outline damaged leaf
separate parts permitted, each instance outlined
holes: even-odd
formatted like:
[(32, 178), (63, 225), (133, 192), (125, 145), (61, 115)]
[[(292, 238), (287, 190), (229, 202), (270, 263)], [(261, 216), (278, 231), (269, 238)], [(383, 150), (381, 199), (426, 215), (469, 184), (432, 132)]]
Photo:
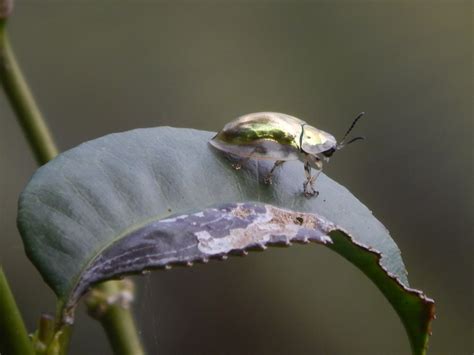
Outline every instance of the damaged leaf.
[(164, 219), (152, 222), (130, 233), (125, 237), (116, 241), (101, 253), (88, 265), (73, 292), (70, 301), (72, 305), (91, 283), (129, 273), (137, 273), (152, 268), (169, 268), (173, 265), (191, 266), (197, 262), (207, 263), (211, 258), (219, 259), (226, 258), (228, 254), (245, 254), (251, 249), (263, 250), (272, 245), (288, 246), (293, 242), (305, 243), (314, 242), (324, 244), (332, 242), (328, 235), (332, 231), (337, 229), (335, 225), (316, 215), (285, 210), (268, 205), (249, 202), (245, 203), (230, 203), (205, 209), (201, 211)]
[(113, 134), (85, 143), (60, 155), (37, 171), (20, 197), (18, 223), (28, 256), (63, 303), (65, 313), (69, 312), (90, 284), (108, 278), (155, 268), (164, 268), (175, 264), (190, 265), (194, 262), (205, 262), (210, 258), (224, 258), (230, 253), (245, 253), (247, 249), (262, 248), (272, 244), (314, 241), (328, 246), (358, 267), (376, 284), (400, 316), (409, 336), (414, 354), (423, 353), (427, 343), (430, 322), (433, 316), (434, 302), (420, 292), (409, 288), (406, 272), (399, 250), (383, 226), (370, 211), (342, 186), (321, 173), (316, 185), (320, 193), (318, 198), (307, 199), (302, 194), (303, 170), (299, 162), (288, 162), (276, 174), (271, 185), (264, 184), (263, 179), (271, 167), (272, 162), (250, 161), (239, 172), (232, 169), (229, 159), (212, 149), (207, 143), (214, 133), (187, 129), (160, 127)]

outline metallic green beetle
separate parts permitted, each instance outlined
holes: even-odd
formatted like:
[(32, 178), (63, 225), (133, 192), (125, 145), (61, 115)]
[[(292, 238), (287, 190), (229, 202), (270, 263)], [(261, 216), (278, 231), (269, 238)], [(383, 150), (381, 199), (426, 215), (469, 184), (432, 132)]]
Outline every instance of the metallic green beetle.
[[(277, 160), (265, 179), (265, 183), (272, 184), (272, 175), (277, 167), (282, 165), (285, 161), (298, 160), (303, 161), (306, 180), (303, 185), (305, 197), (317, 196), (319, 192), (314, 189), (313, 184), (323, 168), (323, 160), (327, 162), (334, 152), (341, 149), (346, 145), (365, 137), (356, 137), (345, 143), (345, 139), (356, 123), (364, 114), (363, 112), (357, 116), (339, 144), (331, 134), (330, 134), (309, 125), (304, 121), (295, 117), (281, 113), (267, 112), (261, 112), (244, 115), (225, 125), (223, 129), (211, 139), (210, 144), (223, 152), (243, 158), (240, 162), (233, 165), (237, 170), (241, 168), (243, 162), (249, 159), (266, 160)], [(311, 176), (311, 167), (317, 170), (316, 174)]]

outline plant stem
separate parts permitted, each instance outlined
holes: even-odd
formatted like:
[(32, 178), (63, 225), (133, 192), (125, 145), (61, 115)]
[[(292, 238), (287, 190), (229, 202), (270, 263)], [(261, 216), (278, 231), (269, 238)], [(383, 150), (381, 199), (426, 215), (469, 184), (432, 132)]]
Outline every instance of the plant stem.
[(14, 298), (2, 269), (0, 265), (0, 353), (3, 354), (26, 354), (24, 355), (34, 354), (33, 346), (31, 342)]
[(71, 330), (72, 329), (70, 325), (62, 325), (60, 329), (58, 329), (54, 316), (47, 314), (42, 314), (40, 318), (37, 331), (33, 334), (32, 339), (33, 346), (36, 353), (36, 355), (65, 355), (67, 352)]
[(39, 165), (43, 165), (57, 155), (58, 151), (45, 122), (19, 67), (8, 39), (6, 32), (0, 28), (0, 81), (11, 104), (14, 111)]
[[(25, 79), (17, 62), (5, 31), (5, 19), (0, 18), (0, 81), (10, 102), (38, 163), (42, 166), (58, 154), (58, 150)], [(105, 315), (100, 320), (103, 325), (114, 350), (118, 354), (144, 354), (142, 349), (130, 309), (114, 304), (109, 307)], [(119, 281), (109, 281), (95, 287), (101, 292), (112, 295), (118, 292), (123, 292), (123, 284)], [(64, 352), (68, 344), (70, 329), (63, 329), (57, 332), (50, 345), (59, 344), (59, 352)], [(10, 299), (4, 300), (0, 297), (0, 307), (7, 307), (6, 300), (14, 305), (14, 301), (11, 295)], [(28, 354), (33, 353), (31, 343), (28, 343), (31, 348), (24, 351), (11, 352), (15, 354)], [(5, 321), (4, 316), (2, 311), (0, 321)], [(23, 324), (22, 329), (27, 334)], [(2, 286), (2, 294), (5, 287)], [(67, 334), (61, 334), (67, 330)], [(10, 290), (6, 289), (5, 293)]]
[(144, 353), (133, 318), (129, 308), (129, 304), (132, 300), (134, 292), (133, 283), (129, 280), (123, 280), (119, 281), (112, 281), (104, 282), (93, 289), (86, 297), (85, 301), (89, 314), (101, 323), (111, 344), (114, 354), (123, 355), (140, 355)]

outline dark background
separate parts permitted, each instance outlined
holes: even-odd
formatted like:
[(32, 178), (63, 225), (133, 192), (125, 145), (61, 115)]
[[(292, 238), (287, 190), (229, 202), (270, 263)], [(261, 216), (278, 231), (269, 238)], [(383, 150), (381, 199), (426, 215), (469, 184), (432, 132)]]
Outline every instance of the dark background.
[[(327, 174), (350, 189), (385, 224), (402, 251), (412, 286), (423, 290), (437, 301), (438, 319), (434, 322), (429, 354), (471, 354), (474, 349), (472, 341), (472, 240), (473, 190), (472, 186), (473, 8), (472, 1), (380, 2), (255, 2), (68, 1), (19, 1), (9, 28), (13, 46), (61, 150), (112, 132), (162, 125), (218, 130), (227, 122), (242, 114), (259, 111), (274, 111), (292, 114), (340, 137), (358, 112), (367, 111), (367, 115), (355, 132), (369, 137), (338, 154), (325, 169)], [(400, 321), (380, 292), (353, 266), (329, 250), (314, 246), (277, 249), (207, 265), (136, 277), (139, 293), (135, 308), (141, 333), (150, 354), (408, 354), (409, 345)], [(27, 259), (15, 224), (17, 196), (37, 167), (4, 95), (0, 95), (0, 258), (29, 328), (33, 329), (41, 311), (54, 312), (55, 297)], [(105, 354), (111, 352), (101, 327), (85, 315), (82, 308), (78, 310), (71, 354)]]

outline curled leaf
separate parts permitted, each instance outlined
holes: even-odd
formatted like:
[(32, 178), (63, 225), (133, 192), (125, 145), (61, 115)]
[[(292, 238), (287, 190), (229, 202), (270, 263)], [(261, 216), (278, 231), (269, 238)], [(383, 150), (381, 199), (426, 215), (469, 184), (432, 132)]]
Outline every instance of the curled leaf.
[(414, 353), (423, 353), (427, 342), (429, 325), (433, 315), (433, 301), (409, 287), (406, 270), (397, 247), (385, 228), (349, 191), (323, 174), (318, 179), (316, 187), (320, 192), (318, 198), (307, 199), (303, 195), (304, 172), (300, 162), (288, 162), (276, 174), (271, 185), (264, 184), (264, 178), (271, 167), (271, 162), (249, 161), (239, 172), (232, 169), (229, 158), (214, 151), (207, 143), (214, 133), (187, 129), (160, 127), (113, 134), (85, 143), (62, 154), (38, 170), (20, 197), (18, 223), (28, 256), (64, 304), (64, 312), (69, 312), (90, 284), (108, 278), (149, 269), (203, 261), (213, 257), (223, 258), (230, 253), (244, 253), (247, 249), (260, 248), (277, 243), (312, 240), (328, 246), (360, 268), (381, 290), (400, 316), (410, 338)]

